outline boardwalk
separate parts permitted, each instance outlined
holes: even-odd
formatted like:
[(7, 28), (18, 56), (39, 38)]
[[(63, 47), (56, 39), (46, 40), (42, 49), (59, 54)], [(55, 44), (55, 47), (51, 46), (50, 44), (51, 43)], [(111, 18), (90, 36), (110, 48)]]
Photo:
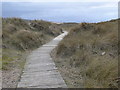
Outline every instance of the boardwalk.
[(67, 87), (63, 79), (57, 69), (55, 65), (55, 64), (50, 56), (50, 51), (51, 53), (52, 49), (54, 49), (63, 38), (66, 34), (67, 36), (67, 32), (64, 32), (64, 33), (53, 39), (53, 40), (39, 48), (32, 52), (27, 58), (26, 64), (22, 75), (19, 83), (18, 84), (18, 88), (67, 88)]

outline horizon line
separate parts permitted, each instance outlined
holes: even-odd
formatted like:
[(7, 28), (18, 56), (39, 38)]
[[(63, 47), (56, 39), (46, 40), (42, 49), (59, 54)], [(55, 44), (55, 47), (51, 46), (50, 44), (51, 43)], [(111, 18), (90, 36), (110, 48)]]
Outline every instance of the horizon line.
[(18, 17), (3, 17), (1, 18), (5, 19), (9, 18), (7, 19), (12, 18), (10, 19), (15, 18), (26, 20), (34, 20), (43, 21), (55, 23), (84, 23), (82, 22), (91, 23), (96, 23), (105, 22), (109, 21), (116, 20), (120, 19), (119, 17), (117, 18), (112, 18), (107, 20), (94, 22), (83, 21), (79, 22), (74, 21), (70, 21), (58, 22), (53, 21), (49, 20), (39, 19), (30, 19)]

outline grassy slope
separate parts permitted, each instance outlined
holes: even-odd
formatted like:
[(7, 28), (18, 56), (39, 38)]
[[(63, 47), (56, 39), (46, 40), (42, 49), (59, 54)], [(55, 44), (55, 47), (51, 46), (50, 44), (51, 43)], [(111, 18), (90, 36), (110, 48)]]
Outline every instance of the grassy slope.
[(94, 23), (82, 23), (70, 31), (70, 32), (59, 45), (54, 52), (55, 56), (54, 59), (58, 67), (68, 86), (69, 87), (81, 87), (94, 88), (117, 87), (116, 79), (118, 76), (118, 63), (117, 54), (118, 46), (117, 48), (118, 42), (118, 20), (113, 20), (108, 22)]
[[(25, 20), (17, 18), (4, 18), (2, 21), (3, 28), (2, 26), (3, 32), (2, 37), (3, 41), (2, 46), (3, 53), (2, 54), (2, 59), (3, 65), (2, 67), (4, 76), (3, 79), (3, 87), (12, 87), (14, 88), (16, 84), (14, 86), (14, 82), (16, 83), (18, 79), (22, 69), (24, 66), (26, 55), (30, 53), (28, 52), (39, 47), (45, 43), (46, 43), (56, 36), (60, 34), (61, 33), (61, 29), (57, 24), (49, 22), (36, 20)], [(10, 80), (8, 76), (14, 77), (14, 76), (18, 77), (16, 79), (12, 78), (14, 80)], [(17, 73), (16, 71), (17, 69)]]

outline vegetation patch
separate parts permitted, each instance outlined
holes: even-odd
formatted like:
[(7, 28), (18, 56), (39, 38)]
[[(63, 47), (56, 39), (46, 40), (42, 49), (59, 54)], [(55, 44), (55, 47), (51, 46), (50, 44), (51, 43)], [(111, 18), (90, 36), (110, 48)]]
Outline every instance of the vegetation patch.
[(118, 42), (118, 20), (110, 21), (102, 23), (82, 23), (73, 28), (72, 28), (70, 32), (58, 46), (53, 52), (55, 56), (54, 58), (55, 62), (68, 86), (68, 87), (73, 88), (73, 87), (76, 88), (76, 87), (81, 88), (83, 87), (88, 88), (117, 88), (118, 86)]
[(61, 33), (61, 27), (54, 23), (49, 22), (40, 20), (28, 20), (17, 18), (3, 18), (2, 21), (2, 40), (3, 42), (1, 48), (2, 46), (2, 61), (3, 79), (3, 88), (16, 88), (17, 84), (18, 80), (19, 81), (22, 70), (23, 70), (27, 55), (33, 50), (37, 48), (51, 40), (51, 39), (55, 37)]

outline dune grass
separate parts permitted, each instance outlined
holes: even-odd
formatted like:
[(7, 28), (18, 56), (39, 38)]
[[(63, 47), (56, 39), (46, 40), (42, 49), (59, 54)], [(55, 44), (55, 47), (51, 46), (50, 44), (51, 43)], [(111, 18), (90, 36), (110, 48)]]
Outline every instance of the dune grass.
[[(45, 21), (39, 20), (28, 20), (17, 18), (2, 18), (2, 26), (3, 24), (2, 31), (2, 60), (0, 58), (0, 61), (2, 61), (1, 67), (3, 71), (3, 88), (7, 88), (11, 87), (12, 88), (16, 88), (17, 84), (18, 81), (23, 70), (27, 55), (33, 50), (36, 49), (42, 45), (46, 43), (61, 33), (61, 29), (57, 24)], [(10, 77), (14, 75), (14, 78), (10, 78)]]
[[(16, 56), (18, 59), (18, 57), (17, 53), (21, 55), (22, 56), (21, 54), (27, 51), (30, 51), (39, 47), (50, 40), (56, 36), (61, 33), (61, 31), (59, 27), (58, 28), (57, 24), (53, 23), (40, 20), (26, 20), (18, 18), (3, 18), (2, 21), (3, 28), (2, 33), (3, 31), (2, 35), (3, 41), (2, 45), (3, 51), (3, 67), (5, 70), (7, 66), (9, 66), (8, 64), (13, 61), (16, 60)], [(14, 55), (12, 57), (13, 52), (15, 54), (15, 58)]]
[(56, 57), (54, 59), (56, 63), (68, 86), (68, 87), (73, 88), (79, 87), (79, 88), (83, 87), (88, 88), (116, 88), (118, 87), (116, 78), (118, 78), (118, 34), (118, 20), (116, 20), (112, 21), (99, 23), (82, 23), (75, 27), (76, 28), (71, 29), (70, 33), (64, 39), (55, 50), (54, 52)]

